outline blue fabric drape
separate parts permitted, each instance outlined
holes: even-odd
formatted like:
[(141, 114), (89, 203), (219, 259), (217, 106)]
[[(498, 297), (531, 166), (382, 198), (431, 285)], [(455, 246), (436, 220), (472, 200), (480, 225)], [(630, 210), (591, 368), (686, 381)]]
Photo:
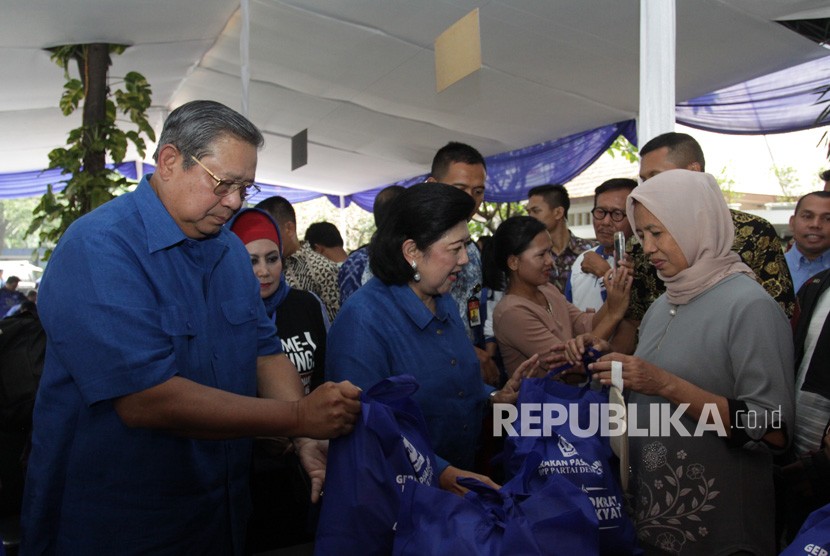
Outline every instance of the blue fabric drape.
[[(636, 131), (634, 119), (571, 135), (567, 137), (484, 158), (488, 169), (485, 196), (485, 201), (504, 202), (525, 200), (531, 187), (548, 183), (565, 183), (583, 171), (602, 155), (621, 133), (632, 143), (636, 143)], [(371, 212), (375, 196), (384, 188), (390, 185), (402, 185), (406, 187), (427, 180), (427, 173), (349, 196), (362, 208)]]
[(564, 183), (576, 177), (602, 155), (621, 133), (629, 140), (636, 144), (636, 134), (634, 120), (619, 123), (571, 135), (567, 137), (496, 155), (486, 158), (487, 166), (487, 187), (484, 200), (498, 202), (520, 201), (527, 198), (527, 193), (532, 187), (550, 183)]
[(255, 182), (262, 189), (259, 193), (248, 198), (248, 202), (250, 206), (254, 206), (259, 202), (271, 196), (281, 196), (288, 200), (292, 204), (313, 200), (322, 196), (321, 193), (275, 185)]
[[(66, 187), (66, 182), (69, 178), (69, 174), (63, 174), (61, 169), (51, 169), (49, 170), (38, 170), (12, 173), (0, 174), (0, 199), (10, 199), (30, 197), (43, 195), (47, 190), (47, 185), (52, 184), (54, 192), (62, 191)], [(117, 165), (110, 164), (106, 166), (131, 179), (137, 179), (136, 162), (125, 162)], [(145, 164), (145, 168), (149, 166)]]
[(830, 100), (830, 95), (821, 102), (818, 87), (830, 85), (830, 55), (822, 58), (729, 87), (677, 104), (676, 109), (676, 121), (686, 126), (720, 133), (737, 134), (764, 134), (789, 132), (809, 129), (830, 123), (830, 121), (816, 122), (819, 116)]
[[(637, 142), (634, 121), (630, 120), (561, 138), (486, 158), (488, 172), (486, 200), (499, 202), (523, 200), (529, 188), (546, 183), (560, 183), (568, 181), (580, 173), (598, 158), (622, 132), (630, 141)], [(0, 175), (0, 198), (15, 198), (42, 195), (46, 190), (46, 186), (51, 183), (55, 192), (61, 190), (65, 179), (58, 170), (38, 171)], [(293, 204), (311, 200), (321, 197), (321, 193), (256, 182), (262, 190), (248, 200), (251, 206), (272, 195), (282, 195)], [(371, 211), (376, 195), (388, 185), (402, 185), (406, 187), (426, 180), (429, 174), (422, 174), (344, 197), (344, 207), (354, 202), (364, 210)], [(120, 164), (115, 169), (129, 178), (136, 179), (136, 166), (133, 162)], [(340, 197), (335, 195), (325, 195), (336, 208), (341, 206)], [(143, 164), (143, 173), (150, 173), (155, 168), (151, 165)]]

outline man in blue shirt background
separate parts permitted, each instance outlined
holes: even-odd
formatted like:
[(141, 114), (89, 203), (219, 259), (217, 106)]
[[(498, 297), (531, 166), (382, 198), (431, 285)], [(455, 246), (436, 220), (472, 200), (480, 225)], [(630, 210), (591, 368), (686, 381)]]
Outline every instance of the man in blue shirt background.
[(165, 123), (154, 158), (158, 164), (155, 173), (144, 177), (135, 191), (119, 197), (78, 220), (65, 233), (52, 256), (40, 290), (39, 310), (48, 338), (45, 363), (34, 415), (33, 446), (28, 471), (22, 518), (24, 554), (241, 553), (249, 507), (250, 436), (291, 436), (313, 481), (313, 497), (319, 496), (324, 470), (324, 445), (309, 438), (330, 438), (350, 431), (359, 408), (359, 390), (348, 383), (326, 383), (305, 398), (298, 374), (282, 351), (275, 327), (265, 313), (247, 251), (237, 237), (222, 227), (239, 209), (253, 185), (261, 134), (247, 119), (217, 102), (193, 101), (173, 111)]
[(830, 191), (815, 191), (802, 196), (797, 203), (794, 214), (790, 219), (789, 223), (793, 233), (794, 244), (785, 255), (796, 292), (811, 277), (830, 267)]

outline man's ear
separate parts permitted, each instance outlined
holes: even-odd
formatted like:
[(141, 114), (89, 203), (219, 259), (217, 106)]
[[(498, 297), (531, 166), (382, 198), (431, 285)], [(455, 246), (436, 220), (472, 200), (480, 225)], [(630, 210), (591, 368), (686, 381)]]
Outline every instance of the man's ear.
[(433, 177), (430, 175), (425, 181), (425, 182), (430, 183), (437, 183), (437, 180)]
[(316, 253), (323, 254), (325, 249), (325, 248), (322, 244), (311, 245), (312, 250), (316, 252)]
[(174, 175), (176, 171), (181, 169), (182, 160), (181, 153), (176, 147), (171, 144), (164, 144), (159, 150), (155, 173), (165, 180), (169, 179)]
[(281, 232), (288, 237), (295, 238), (296, 236), (296, 224), (288, 219), (279, 227)]
[(789, 219), (789, 229), (794, 232), (794, 226), (793, 226), (795, 218), (795, 215), (791, 215)]
[(696, 161), (689, 164), (686, 169), (697, 172), (702, 172), (703, 170), (700, 163)]
[(560, 206), (559, 206), (553, 209), (553, 211), (556, 219), (559, 220), (563, 220), (565, 217), (565, 211), (564, 207)]

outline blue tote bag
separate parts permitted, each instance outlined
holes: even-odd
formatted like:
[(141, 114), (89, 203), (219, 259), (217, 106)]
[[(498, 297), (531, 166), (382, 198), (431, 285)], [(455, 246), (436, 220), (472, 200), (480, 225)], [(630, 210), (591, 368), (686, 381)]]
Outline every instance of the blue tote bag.
[[(525, 379), (522, 383), (517, 404), (519, 419), (513, 424), (519, 435), (506, 437), (503, 461), (508, 478), (519, 472), (531, 451), (541, 454), (542, 460), (535, 471), (539, 478), (562, 476), (579, 488), (594, 507), (598, 520), (599, 555), (627, 555), (640, 553), (636, 546), (636, 530), (624, 507), (624, 496), (619, 481), (619, 464), (611, 449), (609, 437), (596, 434), (586, 437), (571, 430), (571, 424), (578, 419), (578, 428), (588, 431), (592, 418), (592, 405), (594, 410), (593, 421), (599, 413), (599, 405), (608, 403), (608, 392), (590, 389), (590, 383), (580, 387), (568, 385), (548, 377)], [(554, 425), (548, 436), (522, 436), (522, 404), (557, 404), (567, 409), (568, 420), (560, 425)]]
[(331, 440), (329, 448), (325, 488), (315, 544), (315, 554), (320, 556), (341, 555), (388, 555), (392, 550), (395, 521), (400, 505), (403, 485), (406, 479), (429, 485), (437, 481), (435, 456), (430, 443), (425, 422), (418, 406), (410, 397), (419, 387), (413, 376), (403, 375), (384, 379), (361, 395), (361, 413), (351, 434)]
[(780, 556), (803, 556), (810, 555), (827, 556), (830, 552), (830, 504), (829, 504), (811, 513), (806, 520), (795, 539), (782, 551)]
[(490, 556), (589, 555), (598, 553), (597, 520), (595, 510), (580, 489), (562, 477), (552, 477), (540, 484), (534, 473), (542, 458), (534, 453), (527, 458), (528, 464), (521, 473), (498, 490), (471, 478), (459, 479), (459, 483), (471, 490), (464, 497), (410, 480), (406, 483), (396, 529), (393, 555), (397, 556), (462, 555)]

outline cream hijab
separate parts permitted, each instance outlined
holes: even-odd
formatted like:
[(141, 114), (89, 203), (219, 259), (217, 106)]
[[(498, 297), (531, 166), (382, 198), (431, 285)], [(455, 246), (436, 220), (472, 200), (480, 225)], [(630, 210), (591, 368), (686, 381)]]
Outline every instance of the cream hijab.
[(652, 213), (665, 227), (677, 243), (690, 266), (668, 279), (658, 274), (666, 285), (668, 302), (678, 305), (686, 304), (731, 274), (741, 273), (754, 276), (750, 268), (742, 262), (738, 254), (731, 250), (734, 239), (734, 226), (730, 212), (714, 177), (706, 173), (679, 169), (662, 172), (634, 189), (627, 199), (627, 215), (633, 230), (637, 229), (634, 216), (634, 204), (639, 202)]

